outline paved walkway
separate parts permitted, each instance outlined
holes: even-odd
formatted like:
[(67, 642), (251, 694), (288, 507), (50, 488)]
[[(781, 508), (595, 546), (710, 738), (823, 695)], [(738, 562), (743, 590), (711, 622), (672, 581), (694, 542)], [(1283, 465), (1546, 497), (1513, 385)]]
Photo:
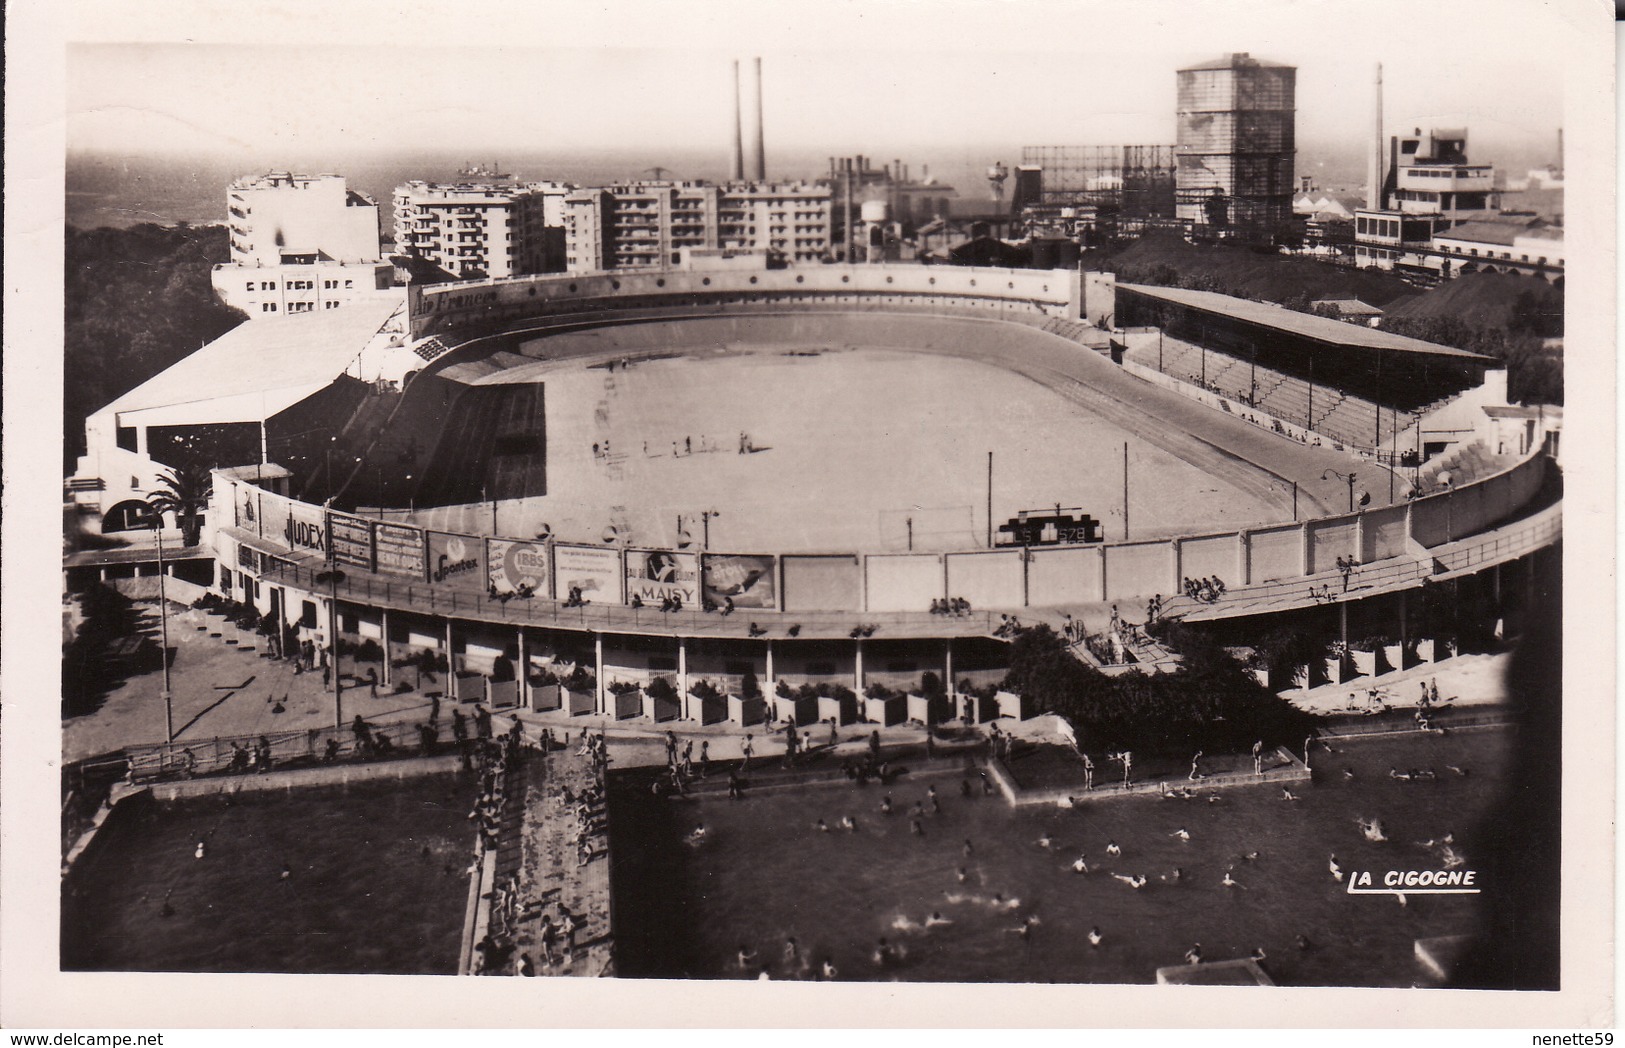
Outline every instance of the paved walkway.
[[(603, 812), (597, 831), (589, 835), (594, 854), (585, 864), (579, 862), (576, 843), (577, 805), (564, 799), (596, 790), (601, 799), (604, 783), (588, 758), (576, 756), (573, 748), (543, 756), (539, 751), (527, 752), (520, 800), (523, 814), (511, 858), (499, 849), (498, 879), (510, 878), (517, 896), (516, 915), (506, 931), (516, 945), (514, 964), (528, 954), (538, 975), (595, 977), (613, 975), (607, 811)], [(572, 938), (556, 933), (551, 948), (551, 964), (543, 945), (544, 919), (558, 930), (572, 920), (577, 927)]]
[(1420, 682), (1437, 682), (1441, 708), (1500, 705), (1507, 701), (1505, 678), (1511, 653), (1496, 653), (1458, 656), (1373, 677), (1358, 677), (1344, 684), (1327, 684), (1308, 689), (1295, 689), (1281, 692), (1282, 697), (1304, 710), (1320, 714), (1350, 713), (1350, 693), (1354, 696), (1352, 712), (1365, 713), (1368, 689), (1377, 688), (1379, 700), (1386, 706), (1413, 710), (1420, 696)]

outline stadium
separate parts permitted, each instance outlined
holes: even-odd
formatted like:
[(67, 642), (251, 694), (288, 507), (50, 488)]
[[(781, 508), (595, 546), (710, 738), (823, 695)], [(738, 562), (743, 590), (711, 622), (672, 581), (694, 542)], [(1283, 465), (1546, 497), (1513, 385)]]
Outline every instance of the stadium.
[[(742, 967), (737, 941), (780, 935), (812, 868), (837, 871), (822, 903), (856, 928), (869, 919), (865, 894), (847, 891), (878, 861), (867, 849), (836, 859), (797, 828), (842, 780), (834, 765), (846, 748), (908, 758), (917, 775), (962, 774), (984, 728), (1030, 734), (1035, 761), (996, 756), (982, 767), (988, 793), (1003, 791), (1005, 805), (967, 810), (965, 829), (995, 840), (1048, 832), (1096, 740), (1081, 738), (1026, 695), (1000, 690), (1024, 628), (1046, 623), (1070, 641), (1067, 650), (1106, 675), (1177, 670), (1183, 654), (1144, 628), (1154, 617), (1195, 625), (1241, 657), (1281, 627), (1342, 639), (1332, 656), (1286, 667), (1247, 661), (1272, 690), (1350, 682), (1485, 648), (1525, 630), (1555, 569), (1561, 536), (1556, 420), (1504, 403), (1505, 374), (1471, 353), (1193, 290), (1118, 285), (1109, 274), (881, 264), (538, 277), (410, 287), (404, 307), (243, 325), (91, 419), (91, 462), (151, 453), (204, 434), (246, 463), (214, 469), (205, 531), (197, 550), (165, 565), (169, 600), (193, 603), (191, 657), (234, 639), (271, 661), (259, 670), (261, 686), (293, 693), (261, 709), (226, 668), (196, 681), (178, 731), (121, 740), (120, 766), (164, 806), (164, 832), (180, 840), (231, 817), (210, 793), (277, 789), (278, 775), (244, 777), (235, 761), (250, 749), (306, 785), (429, 774), (416, 785), (369, 787), (399, 807), (438, 794), (457, 757), (435, 755), (442, 698), (459, 722), (470, 708), (555, 754), (508, 769), (509, 792), (525, 798), (481, 839), (460, 935), (454, 913), (437, 903), (446, 943), (388, 963), (317, 951), (334, 970), (507, 971), (495, 941), (544, 941), (532, 918), (499, 901), (561, 886), (558, 911), (582, 918), (589, 942), (550, 973), (717, 977)], [(968, 969), (921, 951), (909, 978), (1161, 980), (1185, 930), (1131, 900), (1103, 911), (1141, 931), (1138, 946), (1092, 968), (1074, 937)], [(1413, 734), (1359, 756), (1362, 779), (1321, 784), (1325, 800), (1358, 815), (1385, 761), (1471, 760), (1486, 770), (1454, 787), (1462, 812), (1480, 813), (1503, 757), (1495, 738)], [(1407, 980), (1424, 932), (1392, 913), (1332, 955), (1271, 964), (1275, 976), (1300, 983)], [(751, 769), (751, 786), (783, 779), (806, 789), (738, 808), (703, 773), (689, 784), (676, 771), (678, 735), (750, 769), (752, 736), (788, 749), (783, 770)], [(1268, 927), (1221, 917), (1210, 941), (1290, 943), (1300, 921), (1340, 937), (1345, 924), (1294, 865), (1268, 874), (1283, 901)], [(169, 882), (144, 839), (116, 828), (100, 859), (77, 865), (99, 888), (82, 896), (142, 914), (141, 894)], [(1166, 839), (1184, 819), (1173, 807), (1135, 808), (1184, 775), (1166, 754), (1145, 753), (1102, 820), (1124, 839)], [(1264, 792), (1207, 816), (1214, 832), (1309, 841), (1309, 849), (1353, 850), (1339, 838), (1350, 818), (1285, 820)], [(1203, 788), (1310, 782), (1309, 767), (1285, 748), (1254, 760), (1215, 754)], [(575, 838), (550, 798), (562, 786), (610, 793), (600, 850)], [(70, 588), (99, 578), (135, 592), (146, 567), (95, 550), (68, 559)], [(153, 953), (119, 959), (86, 932), (65, 956), (69, 967), (138, 967), (166, 961), (164, 927), (152, 919)], [(897, 833), (872, 844), (899, 870), (954, 861), (953, 839), (935, 841), (928, 855)], [(1055, 873), (1014, 846), (986, 859), (987, 875), (1036, 885)], [(614, 732), (618, 769), (607, 779), (587, 751), (560, 752), (556, 740)], [(251, 394), (271, 344), (299, 348), (274, 394)], [(253, 818), (355, 816), (361, 792)], [(724, 842), (697, 851), (673, 821), (703, 811)], [(717, 878), (714, 899), (666, 890), (671, 869)], [(664, 806), (657, 768), (662, 737), (677, 788), (701, 807)], [(863, 963), (864, 948), (851, 936), (821, 946), (846, 970)], [(211, 601), (253, 610), (258, 636), (235, 633)], [(426, 771), (376, 758), (373, 739), (394, 738)], [(305, 954), (292, 949), (240, 963), (302, 971)], [(1268, 980), (1238, 953), (1210, 977)], [(1428, 613), (1430, 592), (1460, 612), (1447, 637)], [(790, 770), (797, 729), (829, 743)], [(1426, 926), (1454, 930), (1484, 912), (1457, 905)], [(1421, 792), (1395, 811), (1418, 821), (1439, 817)], [(993, 918), (966, 922), (991, 943), (1015, 942)], [(185, 888), (195, 908), (219, 887), (201, 875)], [(259, 725), (225, 739), (211, 717)], [(695, 942), (679, 948), (661, 929), (687, 927)], [(115, 504), (101, 515), (109, 532), (128, 525)], [(400, 890), (444, 894), (444, 877)]]
[[(624, 702), (612, 713), (606, 685), (675, 674), (681, 697), (702, 676), (728, 695), (749, 672), (768, 682), (904, 683), (931, 669), (954, 683), (998, 674), (1002, 615), (1058, 624), (1069, 614), (1098, 627), (1115, 603), (1136, 613), (1154, 596), (1187, 618), (1225, 618), (1309, 608), (1347, 560), (1360, 565), (1362, 602), (1525, 555), (1557, 534), (1556, 509), (1519, 521), (1544, 486), (1545, 444), (1497, 438), (1496, 454), (1449, 416), (1495, 395), (1498, 374), (1474, 354), (1202, 293), (1118, 288), (1102, 273), (882, 266), (521, 278), (410, 289), (409, 332), (386, 358), (403, 392), (362, 398), (338, 438), (318, 427), (283, 438), (277, 481), (255, 466), (218, 472), (209, 517), (225, 590), (321, 638), (335, 599), (339, 633), (385, 646), (394, 658), (425, 647), (444, 654), (496, 706), (535, 705), (524, 680), (556, 662), (590, 664), (598, 683), (593, 712), (654, 719), (759, 716), (741, 702), (728, 714)], [(1146, 637), (1133, 637), (1123, 662), (1155, 664), (1169, 655)], [(1223, 579), (1223, 601), (1187, 601), (1185, 579)], [(1474, 454), (1421, 456), (1445, 428)], [(1117, 325), (1120, 307), (1142, 319), (1161, 306), (1166, 330)], [(489, 678), (500, 660), (526, 668), (502, 683)], [(951, 599), (969, 614), (932, 614)]]

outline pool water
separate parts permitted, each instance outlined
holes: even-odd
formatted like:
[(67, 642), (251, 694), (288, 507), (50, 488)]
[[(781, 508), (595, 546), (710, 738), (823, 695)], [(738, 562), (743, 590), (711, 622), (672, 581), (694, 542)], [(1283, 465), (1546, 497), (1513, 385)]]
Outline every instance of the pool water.
[[(938, 762), (886, 788), (841, 782), (747, 796), (656, 801), (629, 776), (612, 793), (613, 877), (618, 969), (627, 976), (755, 979), (764, 963), (774, 979), (796, 975), (781, 959), (787, 936), (815, 963), (830, 959), (845, 980), (1147, 983), (1199, 941), (1204, 961), (1242, 958), (1262, 946), (1268, 974), (1282, 985), (1408, 986), (1420, 980), (1413, 940), (1475, 931), (1479, 903), (1470, 896), (1353, 896), (1327, 870), (1332, 853), (1344, 870), (1439, 869), (1440, 853), (1416, 843), (1451, 834), (1472, 869), (1476, 832), (1498, 802), (1511, 732), (1334, 740), (1336, 753), (1317, 755), (1316, 783), (1293, 788), (1301, 799), (1288, 802), (1278, 786), (1227, 789), (1218, 801), (1139, 798), (1060, 809), (1012, 809), (998, 796), (961, 798), (959, 768)], [(922, 819), (923, 837), (911, 833), (909, 810), (936, 785), (942, 812)], [(882, 935), (905, 952), (900, 962), (881, 969), (870, 958)], [(1389, 767), (1436, 769), (1438, 781), (1405, 783), (1388, 777)], [(1389, 841), (1367, 842), (1356, 822), (1380, 818)], [(1103, 871), (1079, 876), (1070, 866), (1081, 852)], [(1139, 891), (1111, 878), (1111, 872), (1148, 877)], [(926, 930), (918, 925), (935, 910), (954, 923)], [(705, 842), (691, 848), (681, 838), (703, 821)], [(735, 959), (743, 945), (760, 959), (744, 971)], [(1009, 909), (990, 904), (995, 892), (1020, 904)], [(1015, 931), (1029, 915), (1039, 920), (1025, 938)], [(859, 823), (853, 834), (837, 828), (848, 813)], [(888, 792), (895, 806), (889, 818), (877, 809)], [(1097, 948), (1085, 938), (1093, 926), (1105, 937)], [(1238, 888), (1221, 883), (1230, 869)]]
[[(474, 835), (466, 817), (474, 802), (473, 779), (444, 775), (405, 780), (199, 798), (137, 808), (72, 880), (62, 902), (62, 969), (66, 970), (307, 973), (455, 974)], [(193, 857), (197, 841), (206, 841), (205, 858)], [(173, 913), (162, 913), (166, 893)]]

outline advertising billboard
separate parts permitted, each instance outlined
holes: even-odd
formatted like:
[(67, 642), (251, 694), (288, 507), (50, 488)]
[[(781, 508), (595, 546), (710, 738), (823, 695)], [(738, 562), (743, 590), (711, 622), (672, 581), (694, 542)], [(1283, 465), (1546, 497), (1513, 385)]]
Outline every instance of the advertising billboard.
[(377, 521), (373, 526), (373, 539), (377, 572), (421, 580), (425, 578), (425, 534), (421, 529), (405, 525)]
[(332, 558), (335, 563), (354, 566), (370, 571), (373, 567), (371, 522), (364, 519), (329, 513), (329, 533), (332, 546)]
[(491, 590), (498, 594), (523, 593), (549, 596), (547, 546), (533, 541), (498, 539), (486, 539), (488, 574)]
[(295, 502), (288, 504), (288, 513), (282, 518), (282, 530), (279, 538), (291, 551), (313, 553), (325, 555), (327, 551), (327, 530), (324, 512), (318, 507)]
[(627, 550), (626, 555), (626, 598), (629, 603), (634, 596), (646, 603), (660, 602), (675, 596), (687, 606), (698, 606), (700, 586), (698, 557), (694, 554), (660, 550)]
[(707, 598), (720, 605), (731, 599), (734, 607), (776, 609), (775, 581), (775, 557), (769, 555), (707, 554), (704, 557), (704, 591)]
[(483, 540), (477, 537), (433, 531), (428, 533), (428, 577), (430, 582), (440, 584), (455, 584), (478, 588), (482, 585), (482, 578), (485, 574), (482, 563)]
[(288, 525), (291, 508), (291, 500), (273, 493), (256, 491), (251, 488), (245, 487), (238, 490), (237, 499), (239, 506), (239, 526), (266, 539), (284, 544), (288, 544)]
[(615, 548), (556, 545), (554, 550), (557, 597), (565, 600), (573, 587), (579, 589), (583, 600), (619, 604), (622, 600), (622, 571), (620, 551)]

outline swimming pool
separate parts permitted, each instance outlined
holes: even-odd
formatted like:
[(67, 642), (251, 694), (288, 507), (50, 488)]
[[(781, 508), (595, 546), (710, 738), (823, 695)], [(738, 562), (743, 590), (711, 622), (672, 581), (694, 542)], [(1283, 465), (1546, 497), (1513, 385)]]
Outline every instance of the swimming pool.
[[(1351, 896), (1327, 869), (1334, 852), (1343, 871), (1440, 867), (1440, 850), (1419, 844), (1451, 833), (1472, 868), (1477, 829), (1498, 799), (1512, 732), (1331, 740), (1337, 752), (1317, 755), (1316, 784), (1295, 788), (1296, 802), (1269, 786), (1227, 789), (1218, 801), (1131, 799), (1070, 809), (1013, 810), (997, 797), (961, 797), (957, 767), (940, 761), (887, 788), (839, 783), (759, 793), (734, 802), (717, 795), (656, 802), (631, 774), (615, 784), (612, 795), (613, 877), (618, 971), (627, 976), (716, 978), (796, 975), (782, 959), (787, 937), (815, 964), (829, 958), (845, 980), (1147, 983), (1199, 941), (1204, 961), (1242, 958), (1263, 947), (1267, 972), (1282, 985), (1408, 986), (1419, 980), (1414, 939), (1474, 932), (1479, 915), (1477, 896), (1411, 896), (1404, 907), (1389, 895)], [(935, 784), (942, 812), (922, 818), (923, 836), (911, 833), (909, 809), (924, 797)], [(882, 935), (904, 952), (898, 964), (878, 968), (870, 957)], [(1401, 782), (1387, 775), (1390, 767), (1435, 769), (1437, 781)], [(1380, 818), (1389, 841), (1367, 841), (1356, 823)], [(708, 830), (703, 844), (687, 847), (681, 838), (702, 821)], [(1081, 851), (1101, 872), (1079, 875), (1070, 867)], [(1112, 872), (1149, 878), (1139, 891), (1112, 878)], [(953, 923), (926, 929), (919, 926), (934, 910)], [(743, 971), (736, 960), (742, 945), (758, 959)], [(1015, 931), (1029, 915), (1039, 920), (1026, 937)], [(843, 833), (837, 823), (850, 813), (859, 828)], [(888, 792), (895, 803), (892, 816), (877, 810)], [(1097, 948), (1086, 937), (1097, 926), (1104, 938)], [(995, 893), (1018, 904), (996, 907)]]
[[(200, 797), (136, 810), (73, 877), (63, 899), (61, 965), (66, 970), (305, 973), (455, 974), (474, 837), (466, 816), (474, 801), (474, 781), (466, 776), (439, 775), (341, 786)], [(193, 856), (199, 840), (207, 843), (203, 860)]]

